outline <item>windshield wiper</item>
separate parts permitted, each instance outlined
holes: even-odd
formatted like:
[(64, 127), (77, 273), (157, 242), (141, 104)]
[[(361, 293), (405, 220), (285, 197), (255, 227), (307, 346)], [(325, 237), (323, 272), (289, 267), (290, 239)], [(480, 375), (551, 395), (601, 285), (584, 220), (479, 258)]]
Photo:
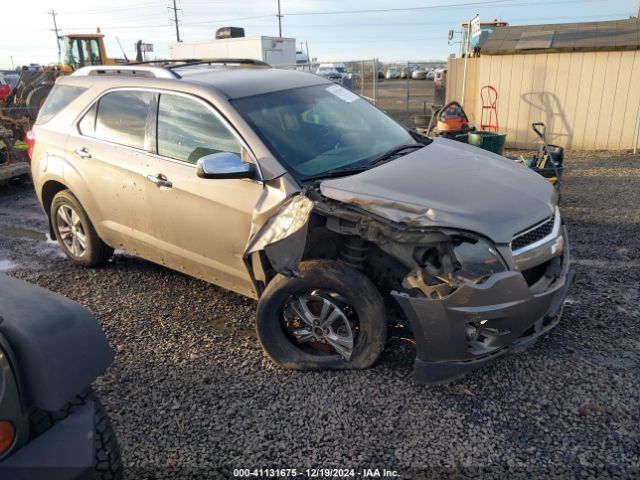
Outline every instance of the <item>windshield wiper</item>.
[(353, 167), (343, 167), (327, 171), (319, 174), (307, 176), (302, 177), (301, 180), (304, 181), (329, 178), (334, 178), (353, 174), (360, 173), (368, 169), (369, 165), (365, 166)]
[(425, 146), (425, 145), (417, 143), (415, 144), (406, 144), (395, 147), (374, 158), (372, 161), (363, 165), (342, 167), (324, 172), (319, 174), (302, 177), (301, 180), (304, 181), (329, 178), (334, 178), (353, 174), (360, 173), (393, 157), (396, 156), (405, 150), (421, 148)]
[(419, 143), (409, 144), (400, 145), (389, 150), (378, 156), (369, 163), (369, 166), (377, 165), (394, 157), (401, 153), (405, 150), (414, 149), (419, 149), (424, 147), (426, 145)]

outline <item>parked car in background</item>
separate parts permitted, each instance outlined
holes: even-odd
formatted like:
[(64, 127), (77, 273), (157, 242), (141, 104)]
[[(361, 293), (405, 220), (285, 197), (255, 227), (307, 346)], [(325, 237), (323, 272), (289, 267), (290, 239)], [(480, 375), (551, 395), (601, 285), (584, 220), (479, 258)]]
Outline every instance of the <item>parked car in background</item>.
[(439, 68), (434, 71), (434, 79), (435, 87), (438, 88), (444, 88), (446, 85), (446, 75), (447, 69), (445, 68)]
[(4, 102), (9, 95), (10, 95), (12, 88), (10, 84), (5, 80), (4, 76), (0, 73), (0, 102)]
[(411, 64), (406, 66), (405, 66), (400, 69), (400, 78), (404, 79), (409, 78), (413, 78), (412, 75), (414, 71), (419, 70), (420, 70), (420, 66), (416, 64)]
[(435, 77), (435, 68), (429, 67), (431, 68), (428, 68), (425, 74), (425, 79), (427, 80), (431, 80), (433, 81)]
[(334, 64), (320, 64), (317, 69), (315, 73), (320, 76), (329, 80), (336, 83), (342, 83), (343, 79), (347, 76), (344, 66), (337, 66)]
[(35, 63), (31, 63), (31, 64), (20, 67), (21, 70), (26, 71), (31, 71), (35, 72), (40, 71), (44, 68), (40, 65)]
[(15, 88), (19, 81), (20, 77), (20, 72), (12, 70), (7, 70), (0, 72), (0, 78), (9, 85), (11, 89)]
[(305, 52), (301, 50), (297, 50), (296, 53), (296, 64), (305, 64), (309, 63), (309, 59), (308, 56)]
[[(448, 382), (512, 349), (526, 347), (557, 324), (572, 278), (567, 237), (553, 186), (541, 176), (501, 156), (454, 141), (427, 138), (407, 129), (357, 94), (316, 75), (247, 63), (247, 68), (182, 64), (169, 67), (133, 66), (88, 66), (58, 80), (33, 127), (32, 175), (36, 194), (49, 219), (51, 232), (70, 261), (88, 267), (104, 264), (117, 248), (258, 300), (256, 324), (260, 343), (275, 364), (292, 369), (357, 369), (372, 366), (385, 346), (389, 304), (395, 304), (398, 318), (411, 326), (416, 345), (415, 377), (422, 383)], [(128, 74), (127, 69), (144, 70), (145, 76)]]
[(123, 474), (119, 447), (108, 416), (90, 385), (112, 362), (113, 354), (102, 331), (94, 317), (86, 310), (68, 299), (20, 280), (0, 274), (0, 479), (76, 479), (119, 480)]
[(413, 71), (411, 75), (411, 79), (417, 79), (415, 80), (421, 79), (425, 79), (426, 73), (427, 72), (423, 69), (417, 69)]
[(386, 72), (385, 77), (387, 79), (396, 79), (400, 78), (400, 74), (399, 70), (395, 67), (389, 67)]

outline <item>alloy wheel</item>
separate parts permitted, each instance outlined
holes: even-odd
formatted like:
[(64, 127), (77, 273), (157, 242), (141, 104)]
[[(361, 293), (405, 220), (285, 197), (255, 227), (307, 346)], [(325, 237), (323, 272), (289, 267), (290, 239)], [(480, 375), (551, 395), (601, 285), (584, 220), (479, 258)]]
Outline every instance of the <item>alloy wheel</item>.
[(346, 300), (337, 293), (315, 290), (290, 296), (283, 308), (283, 326), (290, 339), (299, 347), (307, 346), (316, 354), (338, 354), (345, 360), (349, 361), (352, 355), (358, 329), (356, 314)]
[(60, 240), (71, 254), (77, 257), (81, 257), (85, 255), (87, 246), (86, 232), (80, 216), (70, 205), (65, 204), (58, 207), (56, 214), (56, 221), (58, 232), (60, 236)]

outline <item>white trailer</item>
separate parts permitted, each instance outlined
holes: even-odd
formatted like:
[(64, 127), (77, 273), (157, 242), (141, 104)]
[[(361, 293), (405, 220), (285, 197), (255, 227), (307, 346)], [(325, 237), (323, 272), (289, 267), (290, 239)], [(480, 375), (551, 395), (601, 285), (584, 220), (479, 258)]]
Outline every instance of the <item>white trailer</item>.
[(296, 42), (294, 38), (269, 37), (265, 36), (253, 36), (249, 37), (242, 37), (191, 42), (169, 43), (169, 58), (174, 60), (187, 59), (233, 58), (253, 59), (263, 61), (271, 65), (296, 65)]

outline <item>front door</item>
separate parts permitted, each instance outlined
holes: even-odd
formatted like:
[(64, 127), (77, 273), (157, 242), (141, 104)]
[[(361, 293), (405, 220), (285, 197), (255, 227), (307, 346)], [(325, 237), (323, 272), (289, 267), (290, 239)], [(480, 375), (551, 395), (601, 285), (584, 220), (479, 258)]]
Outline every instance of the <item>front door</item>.
[(250, 233), (252, 216), (263, 188), (260, 181), (245, 179), (202, 179), (196, 175), (196, 161), (205, 155), (220, 152), (232, 152), (241, 155), (242, 149), (241, 142), (222, 117), (210, 106), (197, 98), (174, 94), (162, 93), (159, 99), (157, 119), (157, 155), (148, 155), (145, 164), (148, 197), (156, 242), (162, 253), (162, 263), (175, 269), (246, 295), (254, 295), (252, 284), (243, 261), (243, 255)]

